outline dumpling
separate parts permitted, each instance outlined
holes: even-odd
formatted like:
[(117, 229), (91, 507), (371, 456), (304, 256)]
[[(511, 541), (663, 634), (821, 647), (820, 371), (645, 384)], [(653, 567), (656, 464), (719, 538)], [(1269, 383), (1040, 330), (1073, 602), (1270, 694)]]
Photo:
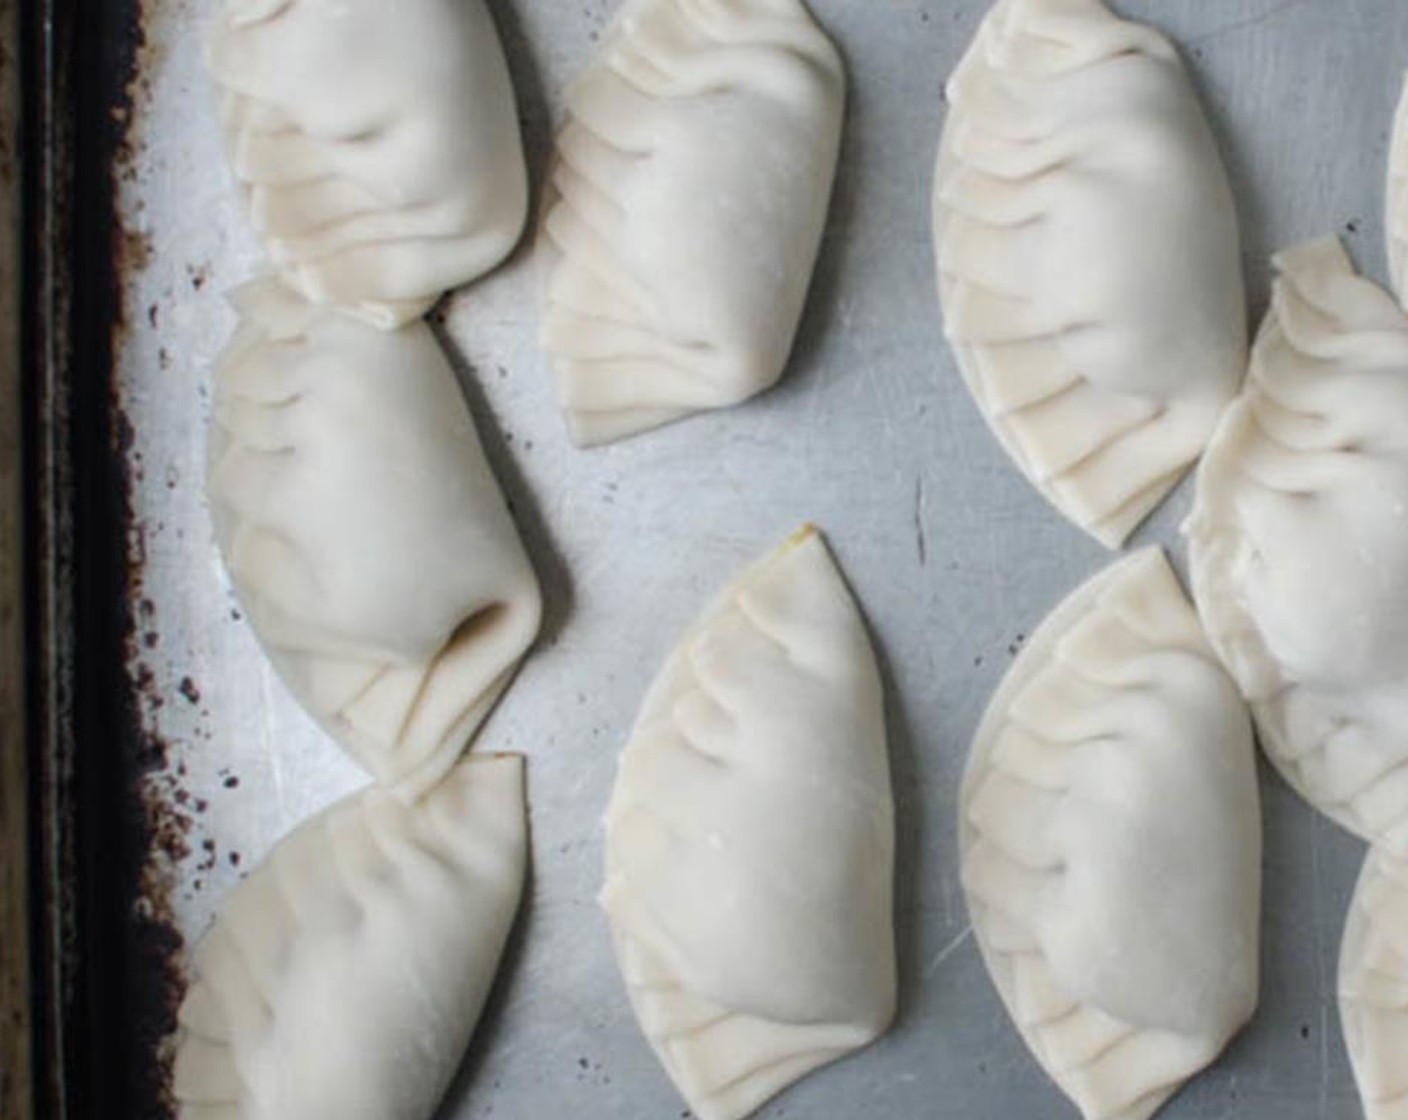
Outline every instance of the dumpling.
[(1090, 1120), (1144, 1120), (1217, 1056), (1252, 1015), (1258, 999), (1261, 825), (1251, 723), (1161, 552), (1148, 549), (1117, 564), (1073, 594), (1043, 624), (1002, 682), (977, 732), (961, 796), (962, 873), (976, 939), (1004, 1004), (1043, 1069)]
[(1393, 285), (1401, 300), (1408, 304), (1408, 81), (1406, 81), (1395, 117), (1390, 151), (1385, 224), (1388, 240), (1388, 254)]
[(314, 302), (336, 307), (390, 329), (423, 314), (444, 292), (478, 277), (503, 259), (520, 237), (527, 215), (527, 179), (513, 90), (496, 27), (482, 0), (218, 0), (208, 61), (221, 95), (221, 117), (237, 177), (248, 195), (253, 219), (283, 280)]
[(1405, 1120), (1408, 1116), (1408, 977), (1408, 864), (1382, 850), (1372, 850), (1367, 858), (1350, 910), (1342, 948), (1339, 979), (1341, 1021), (1367, 1120)]
[(494, 979), (518, 907), (526, 866), (526, 821), (522, 759), (499, 755), (464, 762), (418, 805), (409, 806), (377, 787), (353, 797), (298, 828), (233, 892), (195, 952), (192, 984), (182, 1005), (173, 1083), (181, 1120), (430, 1120), (454, 1077)]
[(1116, 18), (1097, 0), (999, 0), (947, 86), (949, 109), (937, 170), (934, 213), (940, 291), (948, 337), (967, 385), (996, 436), (1029, 479), (1063, 514), (1110, 547), (1117, 547), (1164, 498), (1203, 449), (1222, 409), (1235, 393), (1246, 364), (1246, 306), (1233, 197), (1212, 134), (1175, 48), (1153, 29)]
[(419, 323), (388, 333), (310, 304), (273, 281), (241, 288), (233, 297), (242, 324), (216, 371), (207, 488), (220, 549), (251, 624), (295, 697), (381, 781), (415, 797), (448, 771), (505, 686), (537, 633), (541, 610), (540, 589), (478, 438), (459, 386), (430, 329)]
[(894, 1014), (897, 982), (893, 930), (894, 823), (880, 678), (860, 614), (821, 537), (810, 526), (738, 578), (684, 636), (650, 690), (625, 752), (606, 820), (606, 878), (602, 898), (635, 1014), (657, 1054), (698, 1120), (738, 1120), (811, 1071), (870, 1043), (886, 1030)]
[(543, 335), (571, 436), (583, 446), (616, 440), (706, 409), (730, 406), (769, 388), (783, 373), (803, 308), (826, 220), (839, 151), (846, 79), (838, 53), (799, 0), (627, 0), (605, 36), (598, 60), (568, 93), (569, 121), (559, 137), (543, 234), (549, 262)]
[(1263, 748), (1287, 781), (1315, 806), (1364, 838), (1381, 840), (1403, 856), (1408, 852), (1408, 601), (1408, 318), (1385, 291), (1358, 276), (1339, 242), (1327, 240), (1282, 253), (1270, 312), (1256, 342), (1247, 389), (1222, 422), (1200, 469), (1194, 511), (1188, 525), (1193, 590), (1213, 644), (1254, 709)]

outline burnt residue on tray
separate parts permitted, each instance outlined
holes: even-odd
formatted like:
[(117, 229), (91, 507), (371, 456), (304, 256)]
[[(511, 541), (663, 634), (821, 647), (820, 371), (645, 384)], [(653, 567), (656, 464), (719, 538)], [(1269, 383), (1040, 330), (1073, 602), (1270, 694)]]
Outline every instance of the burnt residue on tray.
[(133, 433), (116, 393), (114, 357), (126, 330), (123, 294), (128, 279), (147, 266), (154, 250), (150, 240), (125, 228), (117, 208), (118, 181), (133, 172), (127, 130), (146, 93), (142, 77), (155, 46), (148, 41), (142, 4), (48, 0), (31, 13), (25, 40), (46, 92), (46, 108), (30, 132), (46, 149), (41, 169), (27, 185), (28, 203), (41, 218), (35, 247), (54, 283), (29, 308), (36, 361), (42, 362), (50, 412), (35, 421), (55, 426), (54, 488), (38, 497), (49, 505), (61, 563), (50, 565), (66, 631), (52, 639), (67, 650), (55, 713), (39, 800), (49, 808), (50, 843), (65, 853), (56, 863), (49, 947), (39, 975), (49, 976), (43, 1010), (42, 1115), (155, 1119), (172, 1116), (168, 1048), (182, 991), (182, 941), (170, 908), (177, 866), (193, 852), (199, 812), (193, 801), (176, 797), (182, 776), (152, 717), (163, 702), (145, 658), (160, 645), (160, 622), (142, 590), (146, 536), (133, 515), (131, 496), (136, 472)]
[[(166, 701), (144, 656), (159, 643), (160, 628), (154, 605), (145, 593), (146, 531), (134, 513), (130, 492), (143, 473), (131, 426), (113, 385), (114, 358), (131, 326), (124, 296), (133, 280), (151, 264), (154, 249), (149, 235), (127, 227), (116, 198), (117, 181), (133, 177), (138, 153), (133, 150), (129, 130), (151, 92), (147, 82), (163, 47), (151, 32), (148, 5), (142, 5), (129, 23), (125, 64), (118, 74), (127, 74), (114, 120), (121, 124), (108, 178), (113, 268), (108, 360), (110, 411), (116, 429), (113, 462), (124, 563), (115, 570), (125, 593), (115, 596), (127, 686), (119, 695), (129, 744), (124, 756), (124, 866), (118, 908), (124, 952), (120, 1006), (132, 1041), (123, 1067), (111, 1073), (122, 1081), (132, 1116), (172, 1115), (170, 1063), (177, 1008), (185, 991), (181, 964), (184, 946), (171, 906), (180, 864), (192, 855), (197, 816), (205, 806), (184, 790), (185, 770), (159, 733), (156, 713)], [(191, 703), (199, 703), (197, 686), (186, 677), (181, 692)]]

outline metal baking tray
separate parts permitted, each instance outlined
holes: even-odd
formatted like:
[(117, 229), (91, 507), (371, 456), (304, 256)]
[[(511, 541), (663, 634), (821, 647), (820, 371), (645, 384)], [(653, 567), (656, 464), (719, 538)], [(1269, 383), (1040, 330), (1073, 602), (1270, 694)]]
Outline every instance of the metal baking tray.
[[(647, 684), (679, 631), (740, 566), (810, 519), (825, 529), (868, 615), (886, 671), (900, 838), (898, 925), (903, 993), (896, 1028), (874, 1048), (814, 1075), (762, 1111), (764, 1118), (1072, 1116), (1007, 1024), (971, 940), (957, 873), (954, 809), (968, 743), (985, 701), (1023, 641), (1054, 603), (1108, 561), (1101, 549), (1056, 517), (1004, 458), (968, 399), (941, 337), (929, 244), (929, 193), (947, 76), (986, 7), (986, 0), (812, 0), (847, 56), (853, 87), (841, 174), (816, 283), (791, 370), (778, 389), (748, 405), (588, 454), (567, 445), (537, 341), (533, 259), (526, 246), (496, 275), (447, 301), (437, 319), (544, 583), (548, 609), (543, 637), (479, 744), (529, 755), (534, 861), (530, 890), (498, 986), (443, 1118), (658, 1120), (686, 1113), (632, 1021), (594, 898), (600, 878), (600, 821), (624, 736)], [(213, 0), (33, 0), (23, 5), (26, 445), (31, 863), (36, 1116), (150, 1119), (167, 1115), (166, 1056), (186, 953), (229, 888), (294, 824), (364, 781), (276, 682), (241, 617), (217, 561), (201, 487), (210, 369), (233, 324), (221, 293), (258, 271), (258, 257), (219, 144), (200, 43)], [(1388, 131), (1408, 48), (1408, 7), (1395, 0), (1116, 0), (1121, 11), (1171, 31), (1200, 81), (1238, 187), (1255, 314), (1266, 305), (1269, 252), (1302, 239), (1339, 231), (1370, 276), (1385, 278), (1380, 216)], [(1260, 1014), (1222, 1061), (1167, 1107), (1169, 1120), (1350, 1118), (1358, 1113), (1334, 1005), (1340, 927), (1362, 848), (1266, 776), (1265, 970)], [(509, 49), (535, 181), (540, 185), (566, 81), (586, 63), (609, 15), (611, 0), (490, 0)], [(1186, 486), (1139, 535), (1178, 550)]]

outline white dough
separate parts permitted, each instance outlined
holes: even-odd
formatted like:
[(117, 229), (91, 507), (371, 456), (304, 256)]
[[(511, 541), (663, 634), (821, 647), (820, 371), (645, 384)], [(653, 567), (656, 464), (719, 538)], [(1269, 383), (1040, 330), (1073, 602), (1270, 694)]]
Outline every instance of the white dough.
[(520, 900), (526, 865), (526, 818), (522, 759), (503, 756), (469, 759), (412, 808), (376, 787), (343, 802), (295, 830), (232, 893), (195, 953), (192, 983), (179, 1012), (180, 1030), (173, 1083), (181, 1120), (430, 1120), (453, 1079), (491, 987)]
[(963, 879), (977, 941), (1006, 1008), (1041, 1066), (1089, 1120), (1144, 1120), (1216, 1056), (1250, 1017), (1258, 1001), (1261, 823), (1251, 724), (1234, 686), (1219, 665), (1168, 564), (1157, 550), (1146, 550), (1119, 563), (1071, 595), (1043, 624), (1002, 682), (977, 732), (960, 802)]
[(1339, 976), (1340, 1012), (1346, 1043), (1363, 1103), (1366, 1120), (1408, 1120), (1408, 864), (1379, 849), (1369, 852), (1350, 910), (1342, 947)]
[(549, 259), (544, 334), (571, 437), (582, 446), (619, 439), (703, 410), (736, 404), (772, 386), (783, 373), (806, 297), (826, 220), (839, 150), (845, 94), (844, 65), (800, 0), (627, 0), (603, 40), (598, 59), (568, 92), (569, 121), (560, 135), (543, 231)]
[(935, 181), (934, 226), (945, 329), (968, 387), (997, 437), (1028, 478), (1062, 513), (1110, 547), (1117, 547), (1164, 498), (1203, 449), (1222, 408), (1235, 393), (1246, 363), (1246, 310), (1234, 200), (1216, 146), (1187, 73), (1170, 43), (1151, 28), (1120, 20), (1096, 0), (999, 0), (947, 86), (949, 106)]
[(1387, 187), (1385, 224), (1389, 262), (1394, 288), (1402, 302), (1408, 303), (1408, 78), (1405, 83), (1393, 124)]
[(256, 225), (283, 280), (317, 303), (333, 306), (390, 329), (421, 315), (444, 293), (485, 273), (505, 257), (520, 237), (527, 213), (527, 180), (513, 91), (497, 30), (482, 0), (219, 0), (210, 42), (209, 65), (220, 92), (222, 120), (237, 177), (245, 190)]
[(896, 997), (893, 909), (894, 822), (880, 679), (862, 618), (821, 537), (809, 528), (745, 572), (688, 631), (649, 692), (625, 753), (606, 821), (606, 879), (602, 899), (636, 1016), (668, 1072), (699, 1120), (738, 1120), (810, 1071), (874, 1041), (891, 1023)]
[(1193, 590), (1213, 644), (1254, 709), (1263, 749), (1293, 788), (1351, 831), (1408, 855), (1408, 528), (1408, 317), (1385, 291), (1358, 276), (1340, 244), (1328, 239), (1280, 254), (1272, 305), (1255, 347), (1247, 389), (1222, 422), (1199, 471), (1196, 504), (1188, 525)]
[(217, 367), (207, 486), (218, 542), (247, 616), (278, 671), (303, 705), (381, 781), (412, 797), (430, 787), (451, 767), (503, 689), (538, 630), (541, 606), (538, 584), (481, 446), (459, 386), (431, 331), (421, 323), (388, 332), (309, 304), (271, 280), (235, 292), (241, 328)]

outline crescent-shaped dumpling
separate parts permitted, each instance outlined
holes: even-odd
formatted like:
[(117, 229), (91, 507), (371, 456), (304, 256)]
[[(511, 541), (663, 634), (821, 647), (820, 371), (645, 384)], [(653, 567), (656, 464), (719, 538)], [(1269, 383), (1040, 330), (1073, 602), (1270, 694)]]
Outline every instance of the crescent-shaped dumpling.
[(598, 58), (568, 93), (569, 121), (560, 135), (543, 231), (549, 261), (543, 334), (571, 437), (583, 446), (620, 439), (695, 412), (735, 404), (770, 387), (783, 373), (804, 305), (826, 220), (839, 151), (846, 80), (840, 57), (800, 0), (627, 0), (603, 40)]
[(1255, 345), (1247, 388), (1223, 420), (1200, 469), (1194, 511), (1187, 527), (1193, 590), (1212, 642), (1254, 710), (1263, 749), (1288, 782), (1314, 805), (1354, 832), (1408, 854), (1408, 530), (1408, 318), (1389, 294), (1356, 274), (1340, 243), (1329, 239), (1282, 253), (1269, 314)]
[(897, 997), (892, 892), (894, 845), (893, 810), (880, 679), (862, 618), (821, 537), (809, 528), (743, 574), (687, 632), (651, 688), (625, 751), (606, 821), (606, 879), (602, 897), (632, 1004), (644, 1033), (699, 1120), (738, 1120), (808, 1072), (870, 1043), (889, 1026)]
[(1162, 500), (1204, 448), (1223, 406), (1236, 393), (1246, 362), (1246, 310), (1235, 208), (1225, 170), (1188, 75), (1169, 41), (1150, 28), (1116, 18), (1097, 0), (999, 0), (947, 86), (949, 109), (937, 170), (934, 213), (940, 291), (948, 337), (968, 387), (996, 436), (1033, 484), (1066, 516), (1110, 547), (1118, 546)]
[(412, 797), (430, 787), (451, 767), (497, 699), (537, 632), (541, 609), (539, 586), (483, 450), (459, 386), (431, 331), (421, 323), (386, 332), (311, 304), (271, 280), (235, 292), (241, 327), (216, 369), (207, 487), (220, 549), (247, 616), (279, 673), (306, 709), (378, 779)]
[(418, 804), (410, 806), (375, 786), (297, 828), (233, 891), (195, 952), (192, 982), (182, 1005), (173, 1083), (181, 1120), (430, 1120), (454, 1077), (494, 979), (518, 906), (527, 862), (523, 760), (500, 755), (466, 760)]
[(1346, 1043), (1364, 1107), (1366, 1120), (1405, 1120), (1408, 1116), (1408, 973), (1408, 863), (1378, 848), (1369, 853), (1351, 905), (1342, 946), (1339, 974), (1340, 1012)]
[(1390, 270), (1394, 288), (1402, 302), (1408, 303), (1408, 79), (1406, 79), (1392, 128), (1386, 200), (1385, 226)]
[(1040, 1065), (1089, 1120), (1144, 1120), (1215, 1057), (1252, 1014), (1258, 997), (1261, 826), (1251, 723), (1167, 563), (1154, 549), (1117, 564), (1073, 594), (1044, 622), (996, 692), (977, 733), (961, 797), (962, 876), (976, 939), (1005, 1006)]
[(442, 294), (487, 272), (513, 248), (526, 220), (528, 187), (513, 91), (497, 30), (483, 0), (218, 0), (208, 51), (209, 66), (221, 96), (221, 117), (236, 175), (248, 197), (253, 219), (283, 280), (314, 302), (332, 305), (387, 329), (421, 316)]

